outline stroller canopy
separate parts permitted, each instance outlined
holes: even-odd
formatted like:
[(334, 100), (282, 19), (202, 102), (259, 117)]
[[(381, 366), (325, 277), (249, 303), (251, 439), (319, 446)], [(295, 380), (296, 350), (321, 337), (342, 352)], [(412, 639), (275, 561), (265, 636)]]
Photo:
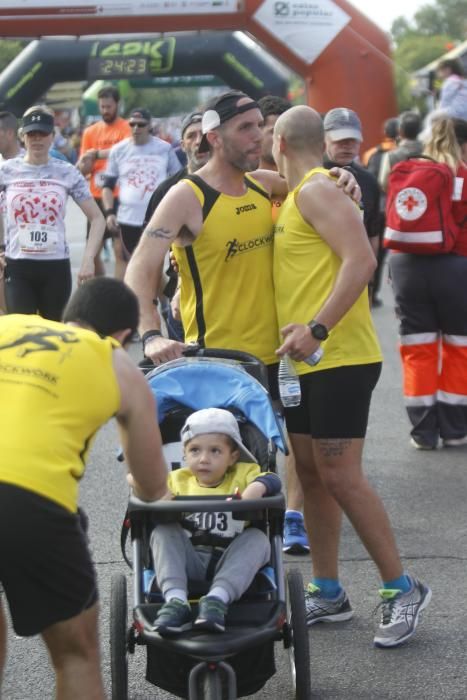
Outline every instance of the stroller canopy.
[(283, 434), (271, 404), (270, 398), (265, 388), (239, 365), (225, 363), (214, 360), (190, 358), (191, 359), (176, 360), (153, 370), (147, 377), (149, 385), (157, 400), (158, 408), (158, 417), (160, 424), (171, 409), (181, 405), (196, 410), (213, 407), (239, 410), (269, 439), (271, 439), (282, 452), (286, 452)]

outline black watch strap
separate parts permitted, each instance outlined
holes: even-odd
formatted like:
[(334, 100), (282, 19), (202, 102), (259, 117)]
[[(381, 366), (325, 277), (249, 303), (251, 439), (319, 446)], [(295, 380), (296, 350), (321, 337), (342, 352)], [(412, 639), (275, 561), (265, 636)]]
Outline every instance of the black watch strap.
[(158, 337), (162, 337), (162, 334), (163, 335), (161, 331), (157, 329), (153, 329), (145, 332), (142, 336), (141, 341), (142, 339), (143, 348), (143, 350), (147, 342), (153, 338)]

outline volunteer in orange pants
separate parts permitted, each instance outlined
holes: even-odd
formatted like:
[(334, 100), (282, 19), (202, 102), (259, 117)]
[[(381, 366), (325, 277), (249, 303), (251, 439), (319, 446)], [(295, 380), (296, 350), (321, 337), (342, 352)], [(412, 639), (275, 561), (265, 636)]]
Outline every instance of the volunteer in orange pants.
[(392, 253), (389, 264), (396, 303), (396, 309), (400, 322), (400, 350), (403, 368), (403, 391), (408, 415), (412, 425), (412, 445), (420, 449), (435, 449), (440, 437), (446, 447), (467, 444), (467, 256), (460, 254), (425, 256), (403, 253)]

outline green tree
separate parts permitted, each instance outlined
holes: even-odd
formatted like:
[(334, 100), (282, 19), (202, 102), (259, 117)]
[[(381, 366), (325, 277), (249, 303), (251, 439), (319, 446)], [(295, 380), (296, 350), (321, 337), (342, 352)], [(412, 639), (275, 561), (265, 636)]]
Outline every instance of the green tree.
[(411, 34), (415, 34), (419, 36), (429, 37), (447, 35), (454, 41), (464, 41), (467, 33), (467, 0), (436, 0), (432, 3), (423, 5), (415, 14), (411, 23), (403, 15), (395, 19), (391, 28), (391, 33), (394, 40), (397, 44)]
[(418, 10), (411, 22), (402, 16), (397, 18), (393, 23), (391, 30), (392, 37), (394, 41), (394, 55), (396, 86), (399, 108), (403, 110), (411, 107), (418, 106), (422, 112), (426, 110), (425, 100), (421, 99), (414, 99), (412, 92), (412, 73), (443, 55), (449, 48), (457, 42), (465, 39), (467, 27), (467, 0), (436, 0), (432, 3), (424, 5)]
[(409, 34), (399, 42), (394, 52), (394, 59), (399, 66), (410, 73), (426, 65), (445, 53), (450, 42), (450, 37), (446, 35), (422, 36), (418, 34)]
[(435, 5), (423, 5), (416, 13), (414, 17), (415, 25), (419, 33), (426, 36), (441, 35), (449, 35), (453, 40), (464, 41), (467, 31), (467, 0), (436, 0)]
[(28, 41), (12, 40), (0, 40), (0, 72), (2, 72), (10, 63), (23, 49), (27, 45)]
[(129, 93), (125, 101), (126, 111), (128, 112), (135, 107), (143, 105), (150, 110), (151, 114), (155, 117), (165, 117), (174, 114), (182, 114), (190, 112), (198, 105), (198, 87), (193, 87), (173, 88), (166, 87), (158, 89), (142, 89), (130, 88)]

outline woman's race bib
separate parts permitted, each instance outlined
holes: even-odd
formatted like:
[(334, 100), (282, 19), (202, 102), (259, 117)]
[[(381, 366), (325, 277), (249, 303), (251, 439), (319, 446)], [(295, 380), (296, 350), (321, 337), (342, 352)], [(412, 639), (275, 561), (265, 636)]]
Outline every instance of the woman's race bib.
[(18, 229), (19, 241), (21, 252), (31, 254), (45, 254), (50, 255), (56, 253), (58, 242), (58, 236), (56, 228), (50, 225), (24, 224), (19, 224)]

